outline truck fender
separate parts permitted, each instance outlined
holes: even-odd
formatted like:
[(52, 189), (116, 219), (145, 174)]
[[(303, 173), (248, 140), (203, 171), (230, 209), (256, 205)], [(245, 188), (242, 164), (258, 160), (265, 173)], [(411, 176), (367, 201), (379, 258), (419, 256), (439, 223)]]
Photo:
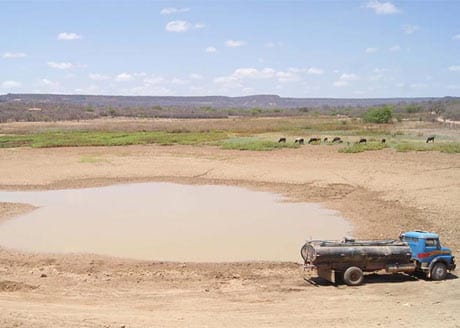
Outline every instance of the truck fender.
[(447, 264), (444, 258), (439, 257), (434, 259), (433, 259), (428, 268), (428, 272), (426, 274), (429, 279), (431, 278), (431, 274), (433, 266), (438, 262), (440, 262), (444, 263), (447, 267), (448, 263)]

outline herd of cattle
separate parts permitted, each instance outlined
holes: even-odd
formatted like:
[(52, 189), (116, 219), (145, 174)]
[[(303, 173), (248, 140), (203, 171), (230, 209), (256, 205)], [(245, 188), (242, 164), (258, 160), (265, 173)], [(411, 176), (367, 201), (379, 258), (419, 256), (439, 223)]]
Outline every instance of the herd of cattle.
[[(328, 136), (323, 139), (317, 137), (313, 137), (308, 140), (308, 144), (317, 144), (322, 142), (327, 143), (329, 142)], [(331, 141), (332, 145), (333, 144), (343, 143), (343, 140), (339, 137), (334, 137)], [(303, 138), (296, 138), (293, 143), (303, 144), (305, 143), (305, 139)], [(366, 138), (362, 138), (356, 143), (360, 144), (364, 144), (368, 143)], [(426, 143), (434, 143), (434, 136), (431, 136), (427, 138)], [(288, 142), (286, 137), (283, 137), (279, 138), (278, 143), (284, 143)], [(385, 138), (381, 139), (381, 143), (383, 144), (387, 143)]]

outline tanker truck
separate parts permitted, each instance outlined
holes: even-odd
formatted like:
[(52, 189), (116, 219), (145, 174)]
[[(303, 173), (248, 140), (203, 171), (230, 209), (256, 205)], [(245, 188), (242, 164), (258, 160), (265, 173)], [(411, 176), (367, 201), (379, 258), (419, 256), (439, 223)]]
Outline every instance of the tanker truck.
[(397, 273), (422, 274), (431, 280), (442, 280), (446, 278), (448, 271), (456, 269), (455, 260), (449, 248), (442, 247), (437, 234), (424, 231), (411, 231), (400, 234), (399, 240), (363, 240), (345, 239), (341, 241), (316, 240), (305, 243), (301, 249), (301, 254), (304, 261), (304, 270), (315, 271), (319, 277), (334, 283), (343, 282), (350, 286), (356, 286), (362, 284), (364, 277), (364, 272), (374, 272), (383, 270), (389, 273)]

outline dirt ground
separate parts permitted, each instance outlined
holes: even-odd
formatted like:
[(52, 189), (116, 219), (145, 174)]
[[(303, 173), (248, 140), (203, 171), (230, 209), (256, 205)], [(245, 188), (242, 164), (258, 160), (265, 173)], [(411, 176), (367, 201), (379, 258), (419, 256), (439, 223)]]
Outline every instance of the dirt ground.
[[(318, 327), (383, 327), (397, 325), (403, 327), (460, 327), (460, 280), (451, 274), (448, 280), (436, 282), (399, 275), (368, 275), (364, 286), (357, 287), (335, 286), (317, 281), (320, 285), (313, 285), (305, 281), (299, 255), (299, 263), (161, 263), (112, 258), (88, 254), (31, 254), (0, 248), (0, 327), (255, 327), (303, 327), (307, 325)], [(148, 145), (142, 146), (38, 149), (22, 148), (0, 149), (0, 189), (7, 190), (74, 188), (143, 181), (166, 181), (196, 184), (224, 184), (277, 192), (287, 195), (291, 200), (320, 202), (329, 208), (338, 210), (353, 223), (356, 238), (396, 238), (400, 231), (411, 229), (433, 230), (441, 234), (443, 244), (451, 247), (456, 255), (460, 250), (460, 155), (433, 152), (415, 153), (398, 153), (390, 149), (354, 154), (338, 153), (335, 146), (304, 146), (299, 149), (285, 149), (268, 152), (251, 152), (222, 150), (216, 147), (169, 146)], [(0, 203), (0, 218), (5, 219), (33, 209), (26, 204)]]

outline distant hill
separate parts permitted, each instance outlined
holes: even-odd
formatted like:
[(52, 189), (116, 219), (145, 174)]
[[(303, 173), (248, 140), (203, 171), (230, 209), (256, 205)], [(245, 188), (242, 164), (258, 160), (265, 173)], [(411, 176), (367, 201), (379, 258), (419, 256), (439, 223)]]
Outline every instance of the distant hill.
[(256, 95), (240, 97), (210, 96), (187, 97), (125, 96), (72, 95), (38, 94), (7, 94), (0, 96), (0, 122), (17, 121), (49, 121), (91, 119), (102, 117), (114, 117), (118, 116), (129, 117), (156, 118), (222, 118), (230, 116), (284, 116), (303, 115), (308, 112), (315, 112), (323, 114), (339, 114), (354, 117), (361, 116), (370, 107), (384, 105), (392, 105), (396, 113), (403, 115), (409, 113), (415, 114), (437, 112), (442, 113), (443, 117), (458, 120), (460, 116), (460, 98), (447, 97), (441, 98), (426, 97), (418, 98), (363, 98), (359, 99), (337, 98), (287, 98), (274, 95)]
[(166, 96), (110, 96), (88, 95), (66, 95), (44, 94), (7, 94), (0, 97), (0, 102), (45, 103), (61, 104), (83, 106), (123, 108), (161, 106), (165, 107), (190, 108), (211, 107), (217, 109), (226, 109), (233, 108), (246, 109), (251, 108), (272, 109), (276, 108), (281, 109), (303, 108), (302, 107), (318, 108), (327, 106), (332, 107), (366, 107), (387, 104), (407, 104), (424, 102), (439, 99), (431, 97), (417, 98), (361, 98), (357, 99), (347, 98), (287, 98), (276, 95), (255, 95), (239, 97), (211, 96), (184, 97)]

